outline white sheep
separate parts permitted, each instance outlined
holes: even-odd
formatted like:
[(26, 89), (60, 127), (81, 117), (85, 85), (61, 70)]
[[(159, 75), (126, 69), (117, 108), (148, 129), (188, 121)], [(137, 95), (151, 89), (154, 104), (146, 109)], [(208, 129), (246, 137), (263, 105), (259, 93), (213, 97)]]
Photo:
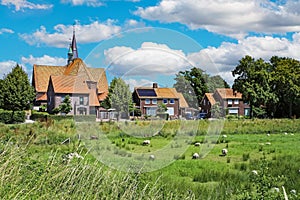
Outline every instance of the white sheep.
[(199, 142), (197, 142), (193, 145), (196, 146), (200, 146), (202, 144)]
[(284, 135), (288, 135), (287, 131), (286, 133), (285, 131)]
[(223, 156), (226, 156), (228, 154), (228, 150), (226, 149), (222, 149), (222, 151), (221, 151)]
[(192, 159), (198, 159), (200, 157), (198, 153), (194, 153), (192, 157)]
[(227, 135), (223, 134), (225, 135), (222, 135), (223, 138), (227, 138)]
[(144, 140), (143, 143), (143, 145), (150, 145), (150, 140)]
[(270, 136), (269, 132), (267, 135), (268, 136)]
[(155, 160), (155, 157), (152, 153), (149, 157), (149, 160)]
[(257, 175), (258, 175), (258, 174), (257, 170), (252, 170), (252, 174)]
[(271, 143), (269, 142), (264, 143), (267, 145), (271, 145)]

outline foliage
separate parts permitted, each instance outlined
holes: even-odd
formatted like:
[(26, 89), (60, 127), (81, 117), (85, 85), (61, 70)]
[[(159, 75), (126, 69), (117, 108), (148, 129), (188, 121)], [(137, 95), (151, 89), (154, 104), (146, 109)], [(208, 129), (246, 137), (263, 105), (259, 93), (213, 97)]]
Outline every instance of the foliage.
[(63, 102), (59, 105), (59, 107), (53, 109), (52, 112), (54, 114), (58, 114), (60, 112), (66, 114), (68, 114), (72, 109), (72, 107), (70, 97), (69, 95), (66, 95), (64, 99), (63, 98)]
[(297, 114), (299, 115), (300, 109), (300, 62), (294, 59), (273, 56), (268, 63), (262, 59), (255, 59), (249, 56), (246, 56), (241, 59), (236, 67), (232, 72), (233, 76), (238, 76), (234, 81), (233, 88), (234, 89), (242, 93), (244, 101), (249, 102), (251, 109), (250, 114), (252, 117), (252, 113), (256, 117), (268, 116), (271, 117), (291, 117)]
[(28, 77), (24, 70), (23, 71), (22, 67), (17, 64), (12, 70), (11, 72), (4, 77), (3, 81), (1, 81), (1, 86), (0, 99), (2, 99), (0, 103), (0, 106), (2, 103), (2, 108), (8, 110), (16, 111), (20, 111), (28, 109), (30, 109), (32, 103), (34, 99), (35, 95), (33, 87), (30, 85)]
[(229, 84), (219, 75), (213, 76), (208, 76), (207, 74), (207, 80), (208, 78), (207, 83), (208, 91), (211, 93), (216, 92), (214, 91), (218, 88), (230, 88)]
[(133, 108), (132, 96), (131, 92), (129, 88), (129, 85), (124, 82), (125, 81), (120, 78), (116, 78), (116, 76), (111, 82), (110, 84), (108, 97), (105, 100), (102, 105), (103, 106), (106, 108), (112, 108), (116, 109), (117, 112), (122, 113), (127, 113), (127, 115), (129, 114), (130, 110), (130, 108)]
[(12, 111), (4, 110), (0, 109), (0, 123), (10, 124), (13, 123), (21, 123), (25, 121), (25, 111)]
[(46, 112), (38, 112), (33, 110), (30, 117), (31, 120), (35, 120), (44, 121), (48, 119), (46, 118), (50, 115)]
[(219, 102), (216, 102), (215, 104), (211, 106), (211, 112), (210, 110), (211, 114), (211, 117), (216, 118), (218, 118), (222, 116), (222, 110), (221, 110)]
[(159, 103), (157, 107), (158, 107), (157, 110), (158, 113), (164, 113), (168, 110), (167, 106), (163, 103)]

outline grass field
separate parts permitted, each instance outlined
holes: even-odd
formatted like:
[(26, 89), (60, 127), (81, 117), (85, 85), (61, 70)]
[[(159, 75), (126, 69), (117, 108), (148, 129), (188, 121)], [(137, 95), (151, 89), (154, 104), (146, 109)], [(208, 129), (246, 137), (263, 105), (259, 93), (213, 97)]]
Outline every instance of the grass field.
[[(0, 135), (1, 139), (0, 150), (0, 199), (7, 199), (284, 199), (282, 186), (284, 186), (289, 199), (299, 199), (300, 185), (300, 120), (279, 119), (277, 120), (231, 120), (224, 121), (215, 128), (208, 120), (190, 121), (150, 122), (102, 123), (92, 124), (76, 123), (70, 120), (39, 122), (32, 124), (6, 125), (0, 123)], [(107, 161), (115, 159), (118, 165), (125, 165), (128, 161), (133, 165), (140, 162), (144, 164), (143, 169), (139, 170), (127, 168), (125, 172), (115, 167), (111, 168), (99, 161), (99, 156), (107, 155)], [(77, 152), (81, 157), (68, 158), (70, 152)], [(228, 156), (219, 156), (223, 148), (228, 149)], [(194, 152), (200, 153), (201, 159), (191, 159)], [(151, 141), (151, 145), (141, 145), (146, 138)], [(149, 160), (150, 153), (155, 155), (155, 160)], [(97, 136), (98, 140), (90, 140), (90, 136)], [(200, 148), (195, 146), (194, 142), (201, 142)], [(167, 163), (162, 162), (168, 157)]]

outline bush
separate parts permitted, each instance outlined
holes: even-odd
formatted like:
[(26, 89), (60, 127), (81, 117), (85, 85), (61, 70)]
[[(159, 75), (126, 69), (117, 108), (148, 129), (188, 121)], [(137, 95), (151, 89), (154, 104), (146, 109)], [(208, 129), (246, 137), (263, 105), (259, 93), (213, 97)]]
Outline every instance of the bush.
[(15, 112), (11, 111), (5, 110), (0, 109), (0, 123), (10, 124), (15, 123), (21, 123), (25, 121), (25, 111), (13, 111)]
[(50, 115), (46, 112), (42, 112), (32, 111), (31, 117), (30, 118), (31, 120), (46, 121), (48, 116)]

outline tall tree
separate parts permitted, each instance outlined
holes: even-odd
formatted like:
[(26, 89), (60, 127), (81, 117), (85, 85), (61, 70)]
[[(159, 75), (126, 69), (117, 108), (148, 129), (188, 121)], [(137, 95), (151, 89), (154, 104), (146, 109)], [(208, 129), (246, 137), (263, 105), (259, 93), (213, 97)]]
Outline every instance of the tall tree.
[(285, 58), (274, 56), (270, 60), (272, 67), (272, 87), (276, 94), (279, 99), (278, 103), (273, 106), (274, 112), (275, 110), (276, 117), (292, 117), (292, 115), (300, 114), (300, 104), (299, 106), (300, 98), (300, 61), (290, 58)]
[(203, 71), (199, 68), (193, 67), (191, 70), (181, 71), (177, 74), (176, 75), (176, 79), (175, 77), (176, 82), (174, 86), (178, 92), (182, 92), (187, 101), (191, 107), (198, 108), (200, 102), (204, 95), (208, 90), (206, 82), (206, 76)]
[(216, 76), (207, 76), (207, 86), (210, 93), (212, 93), (218, 88), (230, 88), (229, 84), (219, 75), (214, 75)]
[(130, 90), (129, 85), (124, 82), (125, 81), (120, 78), (114, 78), (111, 83), (110, 86), (109, 90), (109, 94), (105, 103), (105, 104), (111, 108), (115, 108), (118, 113), (126, 113), (127, 116), (129, 116), (130, 108), (131, 108), (133, 103), (132, 98), (132, 94)]
[(239, 76), (234, 80), (233, 89), (238, 91), (243, 94), (243, 100), (250, 103), (250, 118), (252, 115), (256, 116), (256, 113), (253, 113), (253, 111), (257, 111), (257, 113), (262, 113), (260, 109), (264, 109), (271, 102), (275, 104), (278, 100), (276, 96), (271, 87), (271, 76), (270, 71), (271, 67), (269, 63), (267, 63), (262, 59), (255, 60), (255, 59), (247, 55), (239, 61), (239, 63), (236, 68), (232, 72), (233, 76)]
[(1, 84), (1, 90), (0, 97), (2, 100), (2, 107), (7, 110), (17, 111), (29, 109), (35, 97), (34, 89), (33, 88), (30, 84), (27, 73), (22, 69), (22, 67), (17, 64), (12, 70), (9, 74), (7, 74)]

